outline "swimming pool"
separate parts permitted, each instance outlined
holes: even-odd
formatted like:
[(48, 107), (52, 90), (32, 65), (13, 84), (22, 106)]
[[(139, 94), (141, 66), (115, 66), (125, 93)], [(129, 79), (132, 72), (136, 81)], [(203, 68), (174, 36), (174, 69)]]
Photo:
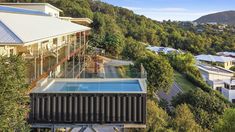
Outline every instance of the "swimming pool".
[(51, 85), (48, 89), (46, 89), (47, 92), (52, 91), (88, 91), (113, 91), (111, 92), (117, 91), (141, 91), (141, 89), (138, 81), (136, 80), (132, 80), (134, 81), (125, 81), (119, 82), (119, 81), (101, 82), (56, 82)]
[(46, 92), (141, 92), (142, 90), (142, 89), (138, 80), (114, 80), (110, 81), (93, 81), (89, 82), (83, 81), (70, 82), (58, 81), (53, 82), (44, 89), (41, 91)]

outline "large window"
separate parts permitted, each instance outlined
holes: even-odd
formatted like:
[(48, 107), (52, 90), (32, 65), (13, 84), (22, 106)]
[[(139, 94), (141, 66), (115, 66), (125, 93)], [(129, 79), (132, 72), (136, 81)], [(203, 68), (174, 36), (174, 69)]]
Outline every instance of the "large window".
[(232, 99), (232, 103), (235, 103), (235, 99)]
[(58, 42), (57, 38), (54, 38), (53, 40), (53, 44), (55, 44), (55, 46)]

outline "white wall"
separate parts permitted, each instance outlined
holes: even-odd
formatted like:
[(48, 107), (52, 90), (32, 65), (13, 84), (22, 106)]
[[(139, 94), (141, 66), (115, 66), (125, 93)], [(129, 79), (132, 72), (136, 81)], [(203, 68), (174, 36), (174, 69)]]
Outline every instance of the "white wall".
[(50, 7), (46, 6), (45, 9), (45, 13), (50, 15), (54, 17), (59, 17), (59, 11), (56, 10)]
[(228, 98), (229, 101), (232, 102), (232, 99), (235, 99), (235, 90), (229, 90), (225, 88), (222, 88), (222, 94), (227, 98)]

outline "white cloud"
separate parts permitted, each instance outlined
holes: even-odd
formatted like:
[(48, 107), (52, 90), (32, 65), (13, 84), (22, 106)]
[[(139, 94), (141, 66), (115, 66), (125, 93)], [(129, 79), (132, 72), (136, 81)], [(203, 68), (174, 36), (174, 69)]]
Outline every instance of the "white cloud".
[(217, 11), (210, 11), (203, 12), (199, 11), (195, 11), (184, 8), (173, 7), (165, 8), (150, 8), (132, 7), (123, 7), (132, 10), (136, 13), (141, 15), (145, 15), (145, 16), (155, 20), (161, 21), (164, 20), (174, 20), (183, 21), (194, 20), (204, 15), (206, 15), (212, 13), (219, 12)]
[(187, 9), (183, 8), (177, 8), (173, 7), (172, 9), (172, 7), (166, 8), (148, 8), (134, 7), (123, 7), (134, 11), (146, 11), (153, 12), (151, 11), (164, 12), (180, 12), (187, 11)]

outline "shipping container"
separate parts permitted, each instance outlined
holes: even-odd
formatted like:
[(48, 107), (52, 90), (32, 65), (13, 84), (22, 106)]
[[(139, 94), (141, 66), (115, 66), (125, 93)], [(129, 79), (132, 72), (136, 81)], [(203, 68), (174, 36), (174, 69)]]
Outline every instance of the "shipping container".
[[(59, 82), (55, 81), (52, 83), (46, 83), (46, 85), (42, 85), (36, 90), (30, 93), (30, 98), (31, 102), (30, 105), (31, 109), (29, 117), (29, 122), (32, 124), (38, 123), (63, 124), (69, 123), (84, 124), (142, 124), (142, 125), (146, 123), (146, 91), (143, 84), (139, 84), (141, 89), (138, 91), (94, 91), (96, 90), (86, 91), (76, 90), (70, 91), (70, 89), (74, 87), (71, 82), (65, 85), (70, 87), (63, 91), (57, 91), (52, 89), (58, 89), (58, 87), (64, 88), (65, 86), (59, 83), (53, 87), (54, 82)], [(130, 88), (134, 85), (121, 85), (123, 90), (126, 86)], [(76, 85), (80, 84), (80, 82), (76, 81)], [(136, 81), (139, 83), (143, 83), (143, 81)], [(63, 79), (62, 82), (69, 82)], [(110, 86), (105, 83), (105, 87)], [(123, 84), (123, 80), (119, 82)], [(100, 80), (97, 82), (102, 83)], [(117, 85), (111, 85), (115, 87)], [(102, 86), (102, 84), (98, 86)]]

